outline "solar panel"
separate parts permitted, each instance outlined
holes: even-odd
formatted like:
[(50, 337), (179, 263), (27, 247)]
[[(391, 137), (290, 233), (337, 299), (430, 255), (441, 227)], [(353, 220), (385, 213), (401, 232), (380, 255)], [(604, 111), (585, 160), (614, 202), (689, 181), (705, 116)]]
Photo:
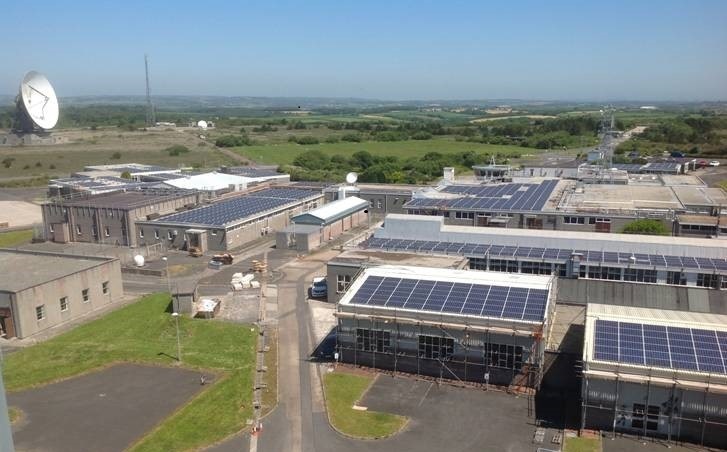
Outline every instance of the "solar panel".
[(582, 254), (587, 263), (617, 263), (625, 265), (635, 264), (654, 267), (679, 269), (686, 268), (693, 268), (724, 272), (727, 271), (727, 259), (682, 257), (678, 256), (665, 256), (652, 254), (578, 250), (550, 248), (539, 248), (493, 245), (477, 245), (469, 243), (455, 242), (441, 242), (397, 239), (378, 239), (372, 238), (362, 244), (362, 247), (377, 249), (398, 250), (455, 254), (471, 257), (482, 257), (489, 253), (491, 257), (515, 257), (531, 259), (558, 261), (565, 263), (571, 256), (573, 252)]
[(557, 180), (549, 180), (536, 184), (505, 183), (507, 184), (473, 186), (451, 185), (443, 188), (441, 192), (463, 196), (459, 198), (448, 199), (432, 198), (414, 198), (405, 204), (404, 208), (431, 208), (449, 210), (485, 210), (508, 211), (536, 211), (541, 210), (549, 198), (558, 182)]
[(594, 359), (598, 360), (711, 373), (727, 374), (727, 332), (671, 326), (663, 326), (596, 319), (595, 323), (594, 340)]
[(499, 318), (512, 320), (543, 321), (548, 298), (548, 291), (544, 289), (533, 289), (482, 284), (456, 283), (444, 281), (434, 281), (392, 277), (368, 276), (358, 289), (352, 296), (350, 303), (371, 306), (379, 306), (398, 309), (407, 309)]

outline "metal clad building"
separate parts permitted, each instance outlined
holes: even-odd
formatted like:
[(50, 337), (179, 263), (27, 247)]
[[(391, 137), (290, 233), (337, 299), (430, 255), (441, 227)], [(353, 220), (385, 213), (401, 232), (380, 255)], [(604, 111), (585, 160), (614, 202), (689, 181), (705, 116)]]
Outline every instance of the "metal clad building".
[(555, 278), (546, 276), (519, 275), (434, 268), (383, 265), (366, 269), (355, 279), (338, 304), (337, 351), (342, 362), (435, 377), (526, 388), (538, 388), (542, 377), (542, 363), (554, 307)]
[(695, 442), (704, 445), (723, 448), (727, 447), (727, 316), (721, 315), (591, 304), (587, 308), (583, 354), (582, 413), (582, 427), (665, 438), (671, 440)]

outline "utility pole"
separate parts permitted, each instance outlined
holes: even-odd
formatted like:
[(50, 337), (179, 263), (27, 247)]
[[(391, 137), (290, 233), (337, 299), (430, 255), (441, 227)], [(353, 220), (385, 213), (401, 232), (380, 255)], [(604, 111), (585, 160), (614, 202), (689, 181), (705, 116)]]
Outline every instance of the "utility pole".
[(146, 123), (147, 127), (151, 127), (155, 125), (156, 121), (154, 109), (151, 99), (150, 85), (149, 78), (148, 56), (146, 53), (144, 57), (145, 63), (145, 68), (146, 90), (146, 101), (147, 105), (146, 118)]

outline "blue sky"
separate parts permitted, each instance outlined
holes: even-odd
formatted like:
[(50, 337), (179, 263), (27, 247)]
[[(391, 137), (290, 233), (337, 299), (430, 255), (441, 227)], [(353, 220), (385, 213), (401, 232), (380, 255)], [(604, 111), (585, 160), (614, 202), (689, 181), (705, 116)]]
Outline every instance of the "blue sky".
[(256, 3), (232, 1), (111, 1), (79, 0), (71, 2), (38, 0), (33, 2), (9, 1), (3, 5), (0, 32), (0, 93), (14, 94), (25, 70), (36, 69), (48, 75), (60, 95), (144, 94), (143, 54), (149, 53), (153, 94), (168, 95), (310, 96), (394, 99), (488, 99), (503, 98), (585, 100), (727, 100), (727, 1), (613, 0), (608, 2), (576, 1), (408, 1), (271, 1)]

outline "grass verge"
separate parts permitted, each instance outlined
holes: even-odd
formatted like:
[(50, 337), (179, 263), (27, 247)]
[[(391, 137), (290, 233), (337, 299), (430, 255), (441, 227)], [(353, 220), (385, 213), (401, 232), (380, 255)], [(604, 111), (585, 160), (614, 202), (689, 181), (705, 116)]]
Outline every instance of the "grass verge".
[(563, 450), (565, 452), (601, 452), (602, 448), (601, 437), (566, 437)]
[(33, 232), (30, 228), (26, 230), (21, 230), (9, 231), (0, 233), (0, 248), (7, 247), (14, 247), (25, 243), (29, 243), (33, 237)]
[[(180, 318), (180, 329), (182, 337), (182, 356), (185, 367), (215, 371), (218, 375), (217, 381), (168, 418), (131, 448), (136, 451), (158, 451), (194, 449), (213, 442), (238, 431), (252, 414), (252, 391), (256, 332), (248, 326), (222, 322), (186, 318)], [(166, 311), (170, 297), (165, 294), (155, 294), (143, 298), (137, 302), (41, 344), (24, 349), (8, 356), (4, 367), (6, 388), (11, 392), (78, 375), (117, 362), (137, 362), (168, 365), (173, 363), (176, 352), (176, 332), (173, 317)]]
[(22, 411), (17, 408), (11, 406), (11, 407), (8, 408), (9, 417), (11, 425), (12, 424), (14, 424), (21, 419), (22, 415)]
[(270, 347), (264, 358), (264, 364), (267, 368), (264, 379), (266, 387), (262, 395), (262, 410), (263, 414), (269, 413), (277, 405), (278, 397), (278, 354), (277, 331), (271, 329), (268, 335), (267, 345)]
[(326, 402), (329, 418), (334, 428), (343, 434), (358, 438), (373, 439), (386, 437), (396, 433), (405, 425), (407, 419), (402, 416), (386, 413), (354, 410), (353, 407), (373, 381), (373, 377), (362, 375), (354, 375), (341, 372), (333, 372), (324, 375), (324, 386)]

